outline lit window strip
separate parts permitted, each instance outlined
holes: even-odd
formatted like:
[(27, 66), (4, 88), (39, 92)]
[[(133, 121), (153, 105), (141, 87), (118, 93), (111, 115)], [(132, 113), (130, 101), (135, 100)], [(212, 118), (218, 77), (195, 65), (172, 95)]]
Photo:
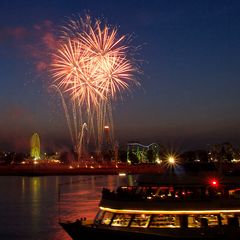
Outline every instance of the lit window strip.
[(118, 210), (120, 209), (114, 209), (110, 208), (100, 207), (101, 210), (115, 213), (119, 213), (138, 214), (210, 214), (229, 213), (240, 213), (240, 210), (236, 210), (232, 209), (224, 210), (221, 209), (217, 210), (174, 210), (170, 211), (160, 210), (138, 210), (128, 209), (124, 209)]

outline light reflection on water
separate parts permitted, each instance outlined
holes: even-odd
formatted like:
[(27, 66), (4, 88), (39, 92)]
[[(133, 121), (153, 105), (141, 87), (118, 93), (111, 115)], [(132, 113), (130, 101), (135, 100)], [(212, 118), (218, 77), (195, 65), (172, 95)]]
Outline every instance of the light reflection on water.
[(105, 176), (100, 175), (96, 176), (54, 176), (36, 177), (0, 176), (0, 240), (33, 240), (70, 240), (70, 238), (62, 229), (58, 224), (58, 218), (74, 220), (78, 218), (85, 217), (91, 220), (95, 216), (101, 195), (101, 191), (103, 187), (114, 188), (119, 185), (131, 185), (135, 182), (133, 176), (120, 177), (116, 175), (107, 175)]

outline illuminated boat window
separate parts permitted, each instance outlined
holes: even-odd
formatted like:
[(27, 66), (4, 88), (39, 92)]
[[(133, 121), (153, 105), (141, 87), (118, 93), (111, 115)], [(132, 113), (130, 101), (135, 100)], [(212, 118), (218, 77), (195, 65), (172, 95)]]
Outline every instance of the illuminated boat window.
[(221, 219), (222, 225), (230, 225), (239, 226), (240, 222), (240, 216), (235, 214), (221, 214)]
[(234, 217), (234, 214), (221, 214), (221, 223), (224, 225), (228, 225), (228, 219)]
[(206, 215), (205, 217), (207, 218), (208, 222), (208, 226), (211, 226), (209, 227), (213, 226), (217, 226), (219, 224), (218, 220), (218, 216), (216, 215)]
[(177, 215), (168, 215), (156, 214), (158, 215), (153, 215), (153, 217), (151, 221), (150, 228), (176, 228), (180, 227), (180, 223), (179, 218)]
[(113, 213), (111, 212), (105, 212), (101, 222), (101, 224), (105, 225), (109, 225), (111, 222), (113, 215)]
[(97, 224), (101, 222), (104, 215), (104, 211), (103, 210), (99, 210), (95, 218), (95, 222), (94, 220), (95, 224)]
[(128, 214), (116, 214), (112, 222), (111, 226), (126, 227), (128, 226), (131, 219), (132, 215)]
[(146, 214), (136, 214), (133, 219), (131, 225), (131, 227), (143, 227), (143, 228), (148, 226), (150, 220), (150, 216), (152, 215)]
[(218, 216), (216, 215), (189, 215), (188, 218), (188, 227), (193, 228), (197, 228), (210, 226), (218, 226)]

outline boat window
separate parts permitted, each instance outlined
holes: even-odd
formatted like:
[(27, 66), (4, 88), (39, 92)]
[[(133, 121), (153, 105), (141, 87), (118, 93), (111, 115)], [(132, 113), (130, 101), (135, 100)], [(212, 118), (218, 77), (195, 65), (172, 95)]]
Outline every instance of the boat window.
[(188, 227), (197, 228), (211, 226), (217, 226), (218, 224), (218, 219), (217, 215), (189, 215), (188, 218)]
[(240, 220), (240, 216), (236, 215), (232, 213), (232, 214), (230, 213), (226, 213), (228, 214), (223, 214), (219, 215), (221, 216), (221, 223), (224, 225), (230, 225), (239, 226)]
[(109, 225), (113, 216), (113, 213), (111, 212), (105, 212), (101, 222), (101, 224), (108, 225)]
[(100, 223), (103, 217), (104, 213), (104, 211), (103, 210), (99, 210), (99, 211), (96, 216), (95, 221), (96, 224)]
[(150, 215), (148, 214), (136, 214), (133, 219), (132, 224), (131, 222), (131, 227), (147, 227), (150, 220)]
[(180, 227), (179, 217), (176, 215), (167, 215), (159, 214), (157, 215), (153, 215), (153, 217), (152, 219), (149, 227), (154, 228), (168, 228), (175, 227), (173, 228)]
[(128, 226), (131, 219), (132, 215), (128, 214), (116, 214), (112, 222), (111, 226), (127, 227)]
[(199, 228), (201, 227), (201, 223), (200, 218), (198, 215), (189, 215), (188, 218), (188, 227)]
[(219, 224), (218, 221), (218, 216), (216, 215), (206, 215), (206, 217), (208, 221), (208, 226), (217, 226)]

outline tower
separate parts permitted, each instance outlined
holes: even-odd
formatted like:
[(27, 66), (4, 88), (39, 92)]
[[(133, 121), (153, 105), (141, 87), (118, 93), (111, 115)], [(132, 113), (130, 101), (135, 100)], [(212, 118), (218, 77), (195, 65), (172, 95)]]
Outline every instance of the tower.
[(107, 124), (105, 127), (104, 125), (104, 129), (106, 140), (105, 140), (108, 146), (110, 143), (110, 128)]

